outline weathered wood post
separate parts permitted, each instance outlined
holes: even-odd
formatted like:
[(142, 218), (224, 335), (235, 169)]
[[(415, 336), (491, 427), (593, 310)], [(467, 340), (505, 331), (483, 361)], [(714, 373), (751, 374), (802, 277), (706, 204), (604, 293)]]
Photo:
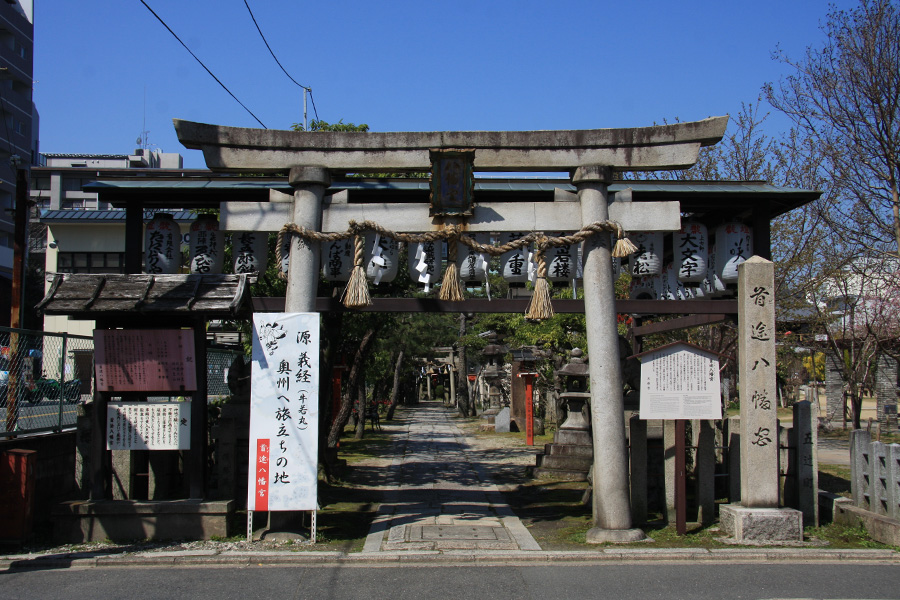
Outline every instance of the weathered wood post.
[[(591, 416), (594, 455), (593, 474), (593, 528), (587, 532), (586, 539), (591, 543), (638, 541), (645, 537), (642, 530), (632, 528), (625, 433), (623, 390), (619, 354), (611, 255), (611, 242), (609, 234), (596, 234), (585, 241), (583, 274), (587, 339), (590, 350), (589, 370), (590, 374)], [(612, 178), (612, 170), (603, 166), (587, 166), (576, 169), (573, 179), (581, 205), (582, 224), (609, 219), (608, 198), (608, 185)]]

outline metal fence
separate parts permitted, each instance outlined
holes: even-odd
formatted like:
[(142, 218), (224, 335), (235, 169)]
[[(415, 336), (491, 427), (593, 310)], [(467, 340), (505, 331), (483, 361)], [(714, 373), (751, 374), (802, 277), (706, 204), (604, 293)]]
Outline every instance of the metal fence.
[(243, 352), (224, 349), (207, 348), (207, 396), (223, 396), (230, 395), (230, 391), (227, 384), (228, 374), (228, 370), (235, 358), (245, 356)]
[(0, 428), (0, 438), (18, 434), (57, 431), (74, 426), (76, 419), (76, 404), (81, 400), (90, 398), (93, 391), (93, 338), (83, 336), (0, 327), (0, 418), (3, 424)]
[[(0, 438), (23, 434), (60, 431), (75, 427), (77, 406), (80, 401), (91, 401), (93, 393), (94, 351), (93, 337), (0, 327)], [(209, 397), (222, 397), (230, 394), (227, 383), (228, 369), (236, 357), (245, 355), (239, 351), (212, 348), (207, 350), (207, 392)]]

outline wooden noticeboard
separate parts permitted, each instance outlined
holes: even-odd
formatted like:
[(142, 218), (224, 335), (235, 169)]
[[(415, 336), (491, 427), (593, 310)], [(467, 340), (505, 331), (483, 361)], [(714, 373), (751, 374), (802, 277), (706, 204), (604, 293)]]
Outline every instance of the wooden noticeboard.
[(197, 390), (196, 359), (194, 353), (193, 332), (187, 329), (121, 330), (99, 330), (94, 330), (96, 389), (102, 392), (187, 392)]

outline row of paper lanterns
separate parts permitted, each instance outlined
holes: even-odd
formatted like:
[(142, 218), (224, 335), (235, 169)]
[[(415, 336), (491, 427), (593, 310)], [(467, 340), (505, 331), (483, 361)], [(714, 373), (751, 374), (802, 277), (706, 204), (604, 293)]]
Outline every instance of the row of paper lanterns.
[[(715, 244), (711, 244), (706, 226), (696, 222), (685, 222), (680, 231), (672, 235), (674, 262), (663, 266), (664, 236), (662, 232), (635, 233), (628, 236), (639, 250), (629, 257), (628, 267), (632, 277), (630, 296), (634, 298), (669, 299), (685, 299), (716, 296), (725, 293), (727, 284), (737, 282), (737, 266), (752, 255), (752, 233), (748, 226), (735, 222), (720, 225), (715, 232)], [(145, 237), (146, 269), (148, 273), (179, 273), (181, 266), (181, 228), (169, 213), (157, 213), (147, 225)], [(200, 215), (190, 226), (190, 272), (194, 274), (219, 273), (223, 272), (224, 236), (214, 215)], [(366, 232), (364, 263), (368, 279), (375, 284), (392, 282), (399, 272), (399, 243), (374, 232)], [(265, 271), (267, 263), (267, 233), (249, 231), (231, 233), (234, 274)], [(408, 255), (408, 267), (411, 278), (428, 288), (440, 279), (445, 241), (411, 243)], [(322, 272), (325, 279), (331, 281), (348, 281), (353, 266), (354, 242), (348, 239), (322, 243)], [(547, 279), (556, 282), (568, 282), (582, 277), (581, 244), (548, 249), (546, 253)], [(510, 283), (523, 283), (534, 280), (536, 267), (534, 251), (527, 246), (500, 255), (500, 275)], [(471, 283), (486, 281), (491, 257), (458, 243), (457, 267), (461, 281)], [(502, 233), (496, 241), (502, 244), (522, 238), (523, 232)], [(479, 244), (491, 243), (491, 234), (477, 233), (472, 236)], [(282, 270), (287, 271), (288, 247), (282, 249), (283, 261)], [(622, 267), (615, 258), (613, 264), (616, 271)]]
[(738, 266), (753, 254), (751, 228), (744, 224), (736, 222), (725, 223), (715, 229), (715, 244), (711, 243), (706, 226), (695, 222), (687, 222), (672, 237), (673, 262), (663, 266), (663, 234), (659, 232), (639, 233), (629, 237), (639, 249), (629, 259), (629, 267), (632, 278), (629, 296), (633, 299), (693, 299), (718, 297), (729, 293), (727, 285), (738, 283)]

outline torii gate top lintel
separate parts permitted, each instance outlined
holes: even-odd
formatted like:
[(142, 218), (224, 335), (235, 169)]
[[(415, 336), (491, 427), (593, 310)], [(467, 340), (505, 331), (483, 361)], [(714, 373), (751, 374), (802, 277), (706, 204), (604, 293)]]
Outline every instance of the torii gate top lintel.
[(688, 168), (696, 162), (700, 147), (713, 145), (722, 139), (728, 122), (727, 115), (697, 121), (647, 127), (580, 130), (422, 132), (301, 132), (220, 126), (173, 119), (178, 139), (186, 148), (202, 150), (208, 167), (218, 171), (284, 172), (295, 166), (319, 166), (333, 171), (374, 172), (413, 170), (426, 171), (431, 168), (429, 150), (459, 148), (475, 150), (474, 169), (481, 171), (524, 171), (573, 170), (582, 166), (603, 165), (615, 171), (639, 171)]

